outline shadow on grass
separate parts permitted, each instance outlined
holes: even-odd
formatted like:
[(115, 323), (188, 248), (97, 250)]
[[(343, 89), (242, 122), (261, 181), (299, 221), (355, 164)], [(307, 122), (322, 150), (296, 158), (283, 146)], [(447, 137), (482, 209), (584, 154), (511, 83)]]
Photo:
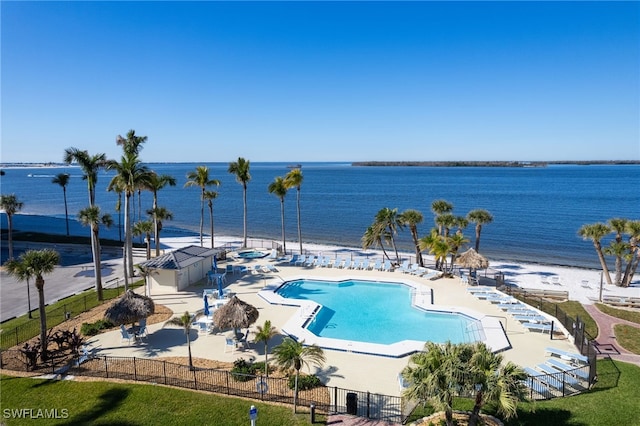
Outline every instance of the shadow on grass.
[(518, 412), (518, 417), (504, 422), (505, 426), (532, 426), (536, 425), (571, 426), (588, 426), (586, 423), (576, 422), (574, 418), (572, 421), (572, 414), (569, 410), (554, 408), (545, 408), (541, 409), (537, 409), (534, 411)]
[[(130, 390), (123, 387), (115, 387), (106, 391), (99, 396), (96, 405), (91, 408), (71, 417), (64, 422), (64, 424), (86, 425), (107, 424), (99, 421), (104, 416), (110, 411), (118, 410), (120, 406), (129, 395)], [(116, 421), (110, 420), (108, 424), (111, 425), (133, 426), (139, 423), (124, 420)]]

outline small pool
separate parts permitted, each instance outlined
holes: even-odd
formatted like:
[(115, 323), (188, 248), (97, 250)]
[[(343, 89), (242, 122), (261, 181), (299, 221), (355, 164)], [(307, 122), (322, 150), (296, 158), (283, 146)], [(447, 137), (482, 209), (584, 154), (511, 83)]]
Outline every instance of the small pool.
[(411, 341), (443, 343), (447, 341), (458, 343), (481, 340), (476, 319), (460, 313), (429, 310), (412, 306), (412, 299), (415, 289), (401, 283), (366, 281), (351, 279), (337, 282), (307, 279), (286, 282), (276, 292), (283, 298), (315, 301), (323, 307), (310, 317), (304, 328), (319, 337), (387, 345), (402, 341)]
[(267, 253), (257, 250), (248, 250), (246, 251), (238, 252), (238, 257), (245, 259), (252, 259), (263, 258), (269, 255)]

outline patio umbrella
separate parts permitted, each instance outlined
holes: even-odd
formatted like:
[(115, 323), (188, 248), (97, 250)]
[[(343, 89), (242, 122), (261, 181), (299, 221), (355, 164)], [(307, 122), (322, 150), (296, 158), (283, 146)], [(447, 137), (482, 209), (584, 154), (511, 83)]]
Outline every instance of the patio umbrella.
[(489, 267), (489, 261), (485, 257), (478, 253), (472, 248), (470, 248), (459, 256), (455, 261), (459, 266), (470, 269), (470, 276), (471, 274), (471, 270), (480, 269), (485, 269)]
[(217, 273), (217, 257), (215, 254), (213, 257), (213, 269), (214, 273)]
[(259, 316), (258, 309), (234, 296), (228, 302), (216, 310), (213, 317), (214, 323), (219, 329), (233, 328), (234, 332), (239, 328), (245, 328), (256, 322)]
[(203, 312), (205, 316), (209, 316), (210, 314), (210, 312), (208, 300), (208, 296), (206, 294), (203, 296), (204, 302), (204, 310)]
[(155, 308), (153, 300), (148, 297), (136, 294), (132, 290), (128, 290), (124, 295), (117, 300), (106, 310), (104, 318), (116, 325), (127, 324), (132, 324), (142, 318), (145, 318), (154, 313)]
[(218, 292), (218, 298), (222, 298), (223, 296), (222, 278), (222, 276), (218, 276), (217, 278)]

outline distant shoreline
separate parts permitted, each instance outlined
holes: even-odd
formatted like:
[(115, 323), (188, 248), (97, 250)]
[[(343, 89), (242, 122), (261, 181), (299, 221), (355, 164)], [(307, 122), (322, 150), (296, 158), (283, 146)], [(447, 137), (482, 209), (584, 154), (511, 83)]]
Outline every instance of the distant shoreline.
[(358, 167), (366, 166), (407, 167), (509, 167), (528, 168), (545, 167), (549, 165), (635, 165), (640, 164), (640, 160), (585, 160), (581, 161), (378, 161), (352, 162), (351, 165)]

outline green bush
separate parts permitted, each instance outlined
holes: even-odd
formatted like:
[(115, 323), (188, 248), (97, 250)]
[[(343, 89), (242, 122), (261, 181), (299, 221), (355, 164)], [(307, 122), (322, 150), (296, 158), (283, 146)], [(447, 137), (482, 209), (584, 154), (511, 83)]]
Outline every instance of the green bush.
[(114, 324), (109, 321), (105, 320), (99, 320), (93, 323), (83, 323), (81, 327), (81, 333), (86, 336), (91, 336), (95, 335), (99, 333), (103, 330), (108, 329), (114, 327)]
[(248, 362), (241, 357), (234, 362), (234, 366), (231, 371), (231, 374), (234, 380), (244, 382), (251, 380), (254, 378), (256, 371), (255, 365), (250, 362)]
[[(255, 367), (256, 372), (263, 373), (261, 374), (266, 374), (267, 372), (265, 366), (265, 362), (263, 361), (261, 362), (256, 362), (252, 365)], [(272, 365), (269, 365), (269, 373), (272, 373), (276, 371), (276, 367)]]
[[(307, 390), (322, 386), (323, 385), (319, 378), (315, 375), (300, 375), (298, 379), (298, 390)], [(295, 375), (291, 375), (293, 376), (289, 376), (288, 385), (290, 389), (295, 389)]]

